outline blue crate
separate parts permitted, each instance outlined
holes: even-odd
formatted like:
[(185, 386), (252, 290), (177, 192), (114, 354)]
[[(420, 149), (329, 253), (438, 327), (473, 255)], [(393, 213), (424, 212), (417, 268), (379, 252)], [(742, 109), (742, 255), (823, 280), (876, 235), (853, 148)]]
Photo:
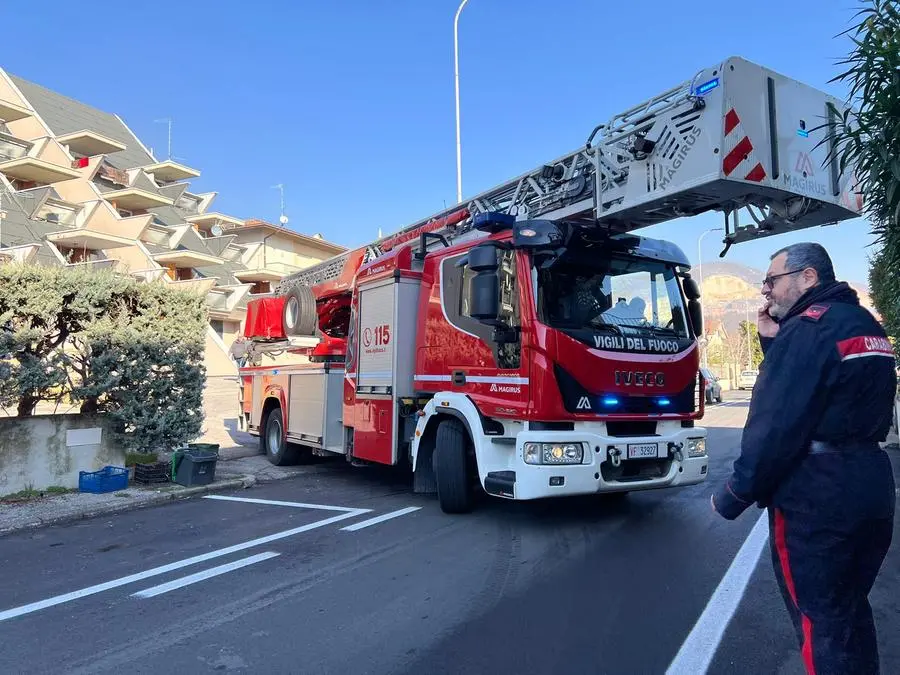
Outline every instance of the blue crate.
[(123, 467), (107, 466), (100, 470), (93, 472), (79, 471), (79, 491), (91, 493), (104, 493), (113, 492), (119, 490), (127, 489), (129, 477), (129, 470)]

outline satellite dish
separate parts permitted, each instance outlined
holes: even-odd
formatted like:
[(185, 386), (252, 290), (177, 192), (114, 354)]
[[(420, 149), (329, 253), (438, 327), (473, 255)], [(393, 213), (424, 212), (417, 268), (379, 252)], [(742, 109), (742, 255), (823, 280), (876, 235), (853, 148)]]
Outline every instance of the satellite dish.
[(214, 224), (210, 229), (211, 234), (216, 237), (221, 236), (223, 233), (223, 228), (218, 224)]
[(288, 223), (288, 218), (286, 215), (282, 214), (279, 219), (279, 221), (283, 227), (285, 225)]

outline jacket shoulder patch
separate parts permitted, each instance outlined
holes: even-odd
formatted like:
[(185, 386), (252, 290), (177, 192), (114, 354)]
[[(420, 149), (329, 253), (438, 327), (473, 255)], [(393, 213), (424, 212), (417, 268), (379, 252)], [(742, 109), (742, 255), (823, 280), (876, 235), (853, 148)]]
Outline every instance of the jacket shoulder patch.
[(830, 308), (826, 305), (812, 305), (800, 315), (803, 317), (817, 322), (828, 310)]

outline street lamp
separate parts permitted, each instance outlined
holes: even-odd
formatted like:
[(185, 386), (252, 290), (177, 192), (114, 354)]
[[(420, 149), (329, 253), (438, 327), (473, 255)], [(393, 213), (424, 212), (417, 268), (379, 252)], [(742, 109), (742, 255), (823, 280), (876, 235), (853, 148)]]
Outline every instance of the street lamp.
[(456, 142), (457, 164), (457, 203), (462, 203), (461, 171), (461, 152), (460, 129), (459, 81), (458, 39), (458, 22), (461, 13), (468, 0), (462, 0), (457, 10), (454, 20), (454, 49), (455, 71), (456, 118)]
[[(698, 285), (702, 296), (702, 285), (703, 281), (702, 270), (702, 239), (709, 233), (717, 231), (723, 231), (724, 228), (718, 227), (716, 228), (711, 228), (701, 233), (698, 239), (698, 259), (697, 263), (698, 277)], [(702, 350), (703, 367), (708, 368), (707, 351), (704, 339), (702, 346), (701, 344)]]

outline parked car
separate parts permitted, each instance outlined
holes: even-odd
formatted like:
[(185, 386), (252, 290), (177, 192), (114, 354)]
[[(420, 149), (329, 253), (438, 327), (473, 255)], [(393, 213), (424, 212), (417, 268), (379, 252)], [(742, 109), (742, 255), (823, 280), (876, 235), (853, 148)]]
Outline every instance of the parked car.
[(701, 368), (700, 370), (705, 382), (705, 397), (707, 403), (722, 402), (722, 389), (718, 377), (707, 368)]
[(739, 390), (752, 389), (755, 385), (758, 374), (758, 370), (744, 370), (739, 377)]

